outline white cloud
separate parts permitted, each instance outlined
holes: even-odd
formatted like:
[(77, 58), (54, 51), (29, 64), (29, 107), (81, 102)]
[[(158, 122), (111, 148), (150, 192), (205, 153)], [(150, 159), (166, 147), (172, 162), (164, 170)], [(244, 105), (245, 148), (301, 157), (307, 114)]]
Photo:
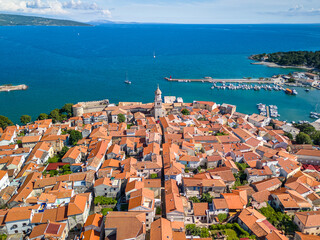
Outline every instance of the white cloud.
[(103, 17), (107, 17), (107, 18), (111, 17), (111, 12), (107, 9), (101, 7), (95, 2), (85, 3), (80, 0), (72, 0), (65, 2), (60, 1), (62, 0), (0, 0), (0, 11), (13, 12), (28, 13), (41, 15), (64, 16), (68, 17), (76, 15), (78, 11), (80, 15), (81, 14), (90, 14), (99, 15)]

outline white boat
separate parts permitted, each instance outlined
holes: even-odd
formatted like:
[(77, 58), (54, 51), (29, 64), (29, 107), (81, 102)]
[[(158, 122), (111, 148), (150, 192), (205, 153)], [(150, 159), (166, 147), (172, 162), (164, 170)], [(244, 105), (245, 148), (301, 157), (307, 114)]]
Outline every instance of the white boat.
[(153, 57), (155, 60), (156, 57), (155, 50), (153, 53)]
[(131, 84), (131, 80), (130, 82), (127, 77), (127, 72), (126, 75), (126, 80), (124, 82), (127, 84)]

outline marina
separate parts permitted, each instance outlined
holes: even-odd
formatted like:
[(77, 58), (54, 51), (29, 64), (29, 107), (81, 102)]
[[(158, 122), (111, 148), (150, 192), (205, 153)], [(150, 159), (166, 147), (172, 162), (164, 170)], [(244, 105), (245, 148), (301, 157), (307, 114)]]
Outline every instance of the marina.
[(260, 113), (260, 115), (273, 118), (277, 118), (281, 116), (280, 115), (278, 112), (278, 107), (276, 105), (272, 105), (266, 106), (268, 105), (260, 103), (256, 105), (258, 106), (257, 107)]
[(244, 79), (214, 79), (210, 77), (206, 77), (199, 79), (178, 79), (170, 77), (165, 77), (164, 79), (171, 82), (198, 82), (221, 83), (225, 82), (236, 83), (262, 83), (260, 84), (267, 83), (273, 83), (272, 80), (260, 79), (242, 78)]

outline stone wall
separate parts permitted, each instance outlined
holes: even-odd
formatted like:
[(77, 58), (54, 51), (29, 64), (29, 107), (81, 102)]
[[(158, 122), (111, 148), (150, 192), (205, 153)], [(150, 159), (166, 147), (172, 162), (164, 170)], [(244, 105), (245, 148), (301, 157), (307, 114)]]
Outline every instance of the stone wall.
[(106, 107), (108, 106), (109, 102), (108, 98), (104, 100), (97, 101), (81, 102), (78, 103), (73, 106), (73, 116), (81, 116), (85, 113), (97, 112), (101, 111)]

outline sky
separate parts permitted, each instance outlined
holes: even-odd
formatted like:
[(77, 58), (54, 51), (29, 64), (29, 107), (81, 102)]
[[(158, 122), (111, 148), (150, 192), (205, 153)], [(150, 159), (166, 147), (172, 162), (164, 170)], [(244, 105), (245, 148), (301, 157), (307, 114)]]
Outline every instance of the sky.
[(97, 21), (113, 21), (136, 22), (163, 23), (226, 24), (283, 23), (320, 23), (320, 0), (0, 0), (0, 12), (48, 17), (75, 20), (84, 22)]

